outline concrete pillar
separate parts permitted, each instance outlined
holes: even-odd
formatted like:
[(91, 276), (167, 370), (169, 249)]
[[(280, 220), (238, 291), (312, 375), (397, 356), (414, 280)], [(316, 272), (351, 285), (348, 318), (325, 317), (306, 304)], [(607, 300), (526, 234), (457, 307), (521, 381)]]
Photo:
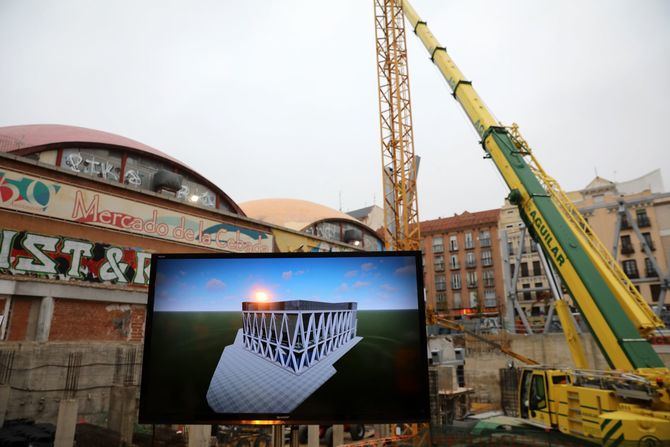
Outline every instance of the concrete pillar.
[(48, 340), (54, 308), (54, 301), (53, 297), (47, 296), (42, 298), (40, 306), (36, 332), (36, 336), (35, 340), (39, 342), (43, 342)]
[(272, 446), (275, 447), (283, 447), (284, 445), (284, 425), (273, 425), (272, 428)]
[(209, 447), (211, 439), (212, 427), (211, 425), (189, 425), (189, 442), (188, 447)]
[(109, 417), (108, 428), (120, 433), (121, 441), (130, 445), (132, 444), (134, 425), (136, 421), (137, 413), (136, 402), (137, 404), (137, 392), (135, 387), (131, 387), (118, 385), (113, 385), (110, 391)]
[(8, 407), (9, 398), (11, 390), (10, 385), (0, 385), (0, 428), (3, 427)]
[(319, 447), (320, 443), (319, 434), (319, 426), (317, 425), (309, 425), (308, 428), (308, 441), (307, 446), (310, 447)]
[(74, 439), (78, 410), (78, 403), (77, 399), (64, 399), (60, 401), (57, 420), (55, 438), (54, 447), (72, 447), (74, 443)]
[(212, 426), (210, 425), (188, 425), (188, 447), (209, 447), (210, 443)]
[(299, 426), (297, 425), (292, 425), (290, 429), (290, 447), (299, 447), (300, 443), (299, 438)]
[(343, 425), (339, 424), (338, 425), (334, 425), (332, 426), (333, 430), (333, 447), (336, 447), (341, 445), (344, 444), (344, 430)]

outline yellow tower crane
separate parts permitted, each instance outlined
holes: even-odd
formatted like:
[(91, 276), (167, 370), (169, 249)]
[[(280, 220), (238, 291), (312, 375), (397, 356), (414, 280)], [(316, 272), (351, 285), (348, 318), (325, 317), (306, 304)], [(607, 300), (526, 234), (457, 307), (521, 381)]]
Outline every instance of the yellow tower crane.
[(412, 118), (404, 17), (400, 0), (374, 0), (380, 123), (384, 209), (385, 246), (387, 250), (419, 250), (420, 240), (416, 180), (418, 165), (414, 150)]

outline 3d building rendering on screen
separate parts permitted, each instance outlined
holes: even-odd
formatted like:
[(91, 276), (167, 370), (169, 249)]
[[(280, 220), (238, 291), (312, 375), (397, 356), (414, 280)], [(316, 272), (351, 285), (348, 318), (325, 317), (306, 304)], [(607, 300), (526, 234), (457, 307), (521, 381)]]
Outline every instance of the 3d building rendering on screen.
[(211, 381), (207, 396), (207, 400), (212, 410), (222, 413), (270, 413), (285, 414), (291, 412), (337, 372), (332, 365), (362, 339), (356, 335), (357, 323), (356, 312), (357, 304), (353, 302), (343, 303), (330, 303), (300, 300), (277, 302), (242, 302), (242, 328), (238, 332), (234, 343), (224, 349)]
[(275, 364), (293, 373), (300, 374), (343, 347), (356, 336), (356, 303), (326, 303), (300, 300), (269, 303), (243, 302), (243, 344), (246, 349)]

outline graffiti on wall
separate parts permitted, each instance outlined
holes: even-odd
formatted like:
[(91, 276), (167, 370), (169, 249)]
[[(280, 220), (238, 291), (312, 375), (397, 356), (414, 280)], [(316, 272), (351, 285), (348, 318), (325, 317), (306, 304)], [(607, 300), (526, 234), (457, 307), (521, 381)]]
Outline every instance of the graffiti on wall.
[(128, 248), (65, 237), (50, 236), (29, 232), (0, 229), (0, 274), (29, 276), (70, 281), (82, 281), (133, 286), (147, 286), (149, 279), (151, 253)]
[(65, 184), (59, 184), (3, 169), (0, 173), (0, 207), (12, 209), (26, 210), (41, 215), (144, 235), (230, 252), (273, 252), (273, 236), (269, 233), (227, 223), (223, 223), (186, 214), (167, 209)]
[(50, 203), (61, 189), (61, 185), (35, 178), (22, 176), (21, 175), (15, 176), (8, 172), (0, 171), (0, 203), (8, 205), (14, 208), (31, 211), (46, 210)]

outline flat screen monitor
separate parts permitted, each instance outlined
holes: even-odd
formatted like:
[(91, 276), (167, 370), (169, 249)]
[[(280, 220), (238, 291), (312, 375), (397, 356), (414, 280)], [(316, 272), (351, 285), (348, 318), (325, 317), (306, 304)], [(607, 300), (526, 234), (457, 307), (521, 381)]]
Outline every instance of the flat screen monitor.
[(283, 422), (287, 424), (412, 422), (428, 421), (429, 415), (427, 357), (421, 259), (420, 252), (175, 255), (158, 254), (152, 257), (142, 376), (139, 420), (143, 423), (247, 423), (251, 421)]

